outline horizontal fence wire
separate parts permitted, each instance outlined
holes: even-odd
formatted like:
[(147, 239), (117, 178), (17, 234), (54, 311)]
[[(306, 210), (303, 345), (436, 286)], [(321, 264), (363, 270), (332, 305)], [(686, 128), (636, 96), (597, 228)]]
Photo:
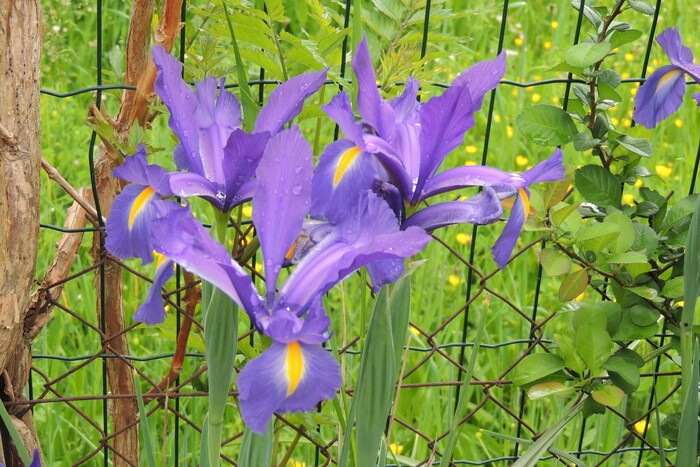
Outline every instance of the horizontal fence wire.
[[(467, 270), (466, 292), (462, 306), (432, 330), (417, 330), (428, 346), (407, 346), (406, 350), (422, 356), (418, 364), (406, 369), (398, 386), (399, 390), (435, 387), (456, 387), (452, 402), (446, 410), (454, 411), (465, 366), (465, 350), (475, 346), (466, 338), (471, 324), (470, 308), (478, 298), (487, 295), (518, 315), (528, 328), (528, 337), (493, 343), (482, 343), (478, 348), (486, 350), (520, 345), (525, 347), (521, 357), (505, 368), (499, 378), (483, 380), (474, 375), (469, 385), (481, 387), (477, 406), (459, 423), (468, 424), (482, 410), (496, 412), (498, 416), (515, 424), (516, 438), (534, 438), (546, 427), (533, 427), (525, 420), (526, 400), (523, 392), (506, 395), (495, 391), (514, 384), (507, 376), (525, 356), (537, 348), (547, 349), (555, 341), (543, 338), (542, 328), (553, 316), (552, 312), (537, 320), (543, 272), (539, 266), (532, 305), (517, 306), (501, 293), (490, 287), (488, 281), (494, 275), (473, 267), (480, 230), (474, 225), (468, 257), (464, 258), (435, 236)], [(50, 376), (34, 365), (30, 377), (29, 400), (6, 402), (7, 406), (28, 410), (43, 404), (64, 404), (68, 410), (72, 410), (98, 435), (97, 448), (77, 461), (74, 465), (96, 462), (101, 452), (104, 466), (110, 465), (110, 457), (123, 458), (113, 447), (114, 438), (121, 433), (110, 433), (108, 401), (123, 398), (135, 398), (135, 394), (110, 394), (107, 387), (106, 361), (116, 359), (126, 362), (136, 374), (139, 383), (146, 384), (155, 392), (145, 396), (149, 401), (155, 399), (157, 404), (149, 409), (149, 416), (159, 410), (174, 418), (175, 443), (172, 455), (176, 464), (180, 463), (182, 430), (202, 431), (189, 414), (183, 412), (181, 400), (206, 397), (207, 392), (183, 390), (205, 372), (204, 368), (179, 376), (174, 386), (165, 391), (134, 364), (174, 358), (175, 352), (144, 357), (116, 354), (109, 344), (116, 336), (106, 336), (104, 317), (98, 324), (92, 323), (79, 312), (56, 301), (51, 305), (68, 315), (99, 340), (101, 349), (93, 354), (72, 356), (33, 354), (35, 360), (52, 360), (78, 364), (59, 376)], [(674, 453), (676, 448), (661, 448), (652, 443), (635, 431), (634, 424), (645, 419), (648, 426), (650, 415), (678, 390), (678, 384), (666, 394), (656, 394), (656, 381), (661, 376), (677, 376), (678, 372), (661, 371), (661, 362), (671, 357), (662, 354), (655, 359), (655, 371), (641, 375), (654, 381), (646, 412), (632, 419), (619, 412), (612, 412), (628, 432), (623, 438), (639, 445), (629, 446), (622, 443), (610, 451), (583, 449), (586, 421), (580, 425), (578, 449), (566, 452), (570, 457), (595, 456), (601, 458), (593, 461), (599, 465), (614, 456), (629, 453), (638, 454), (638, 466), (644, 453)], [(97, 0), (97, 28), (96, 85), (64, 92), (42, 89), (40, 93), (54, 98), (63, 99), (94, 92), (97, 106), (104, 91), (135, 90), (135, 86), (103, 84), (102, 0)], [(566, 84), (563, 107), (566, 111), (572, 84), (587, 82), (570, 76), (566, 77), (525, 82), (502, 80), (499, 87), (490, 94), (481, 164), (487, 164), (496, 97), (503, 85), (523, 88)], [(102, 394), (66, 396), (59, 391), (58, 384), (93, 362), (101, 363)], [(337, 462), (334, 452), (338, 443), (337, 438), (324, 445), (284, 417), (278, 416), (279, 423), (315, 447), (315, 465), (329, 465)], [(191, 319), (195, 327), (202, 327), (183, 307), (184, 294), (194, 284), (186, 284), (179, 268), (176, 275), (176, 290), (164, 294), (177, 316), (176, 333), (180, 333), (183, 319)], [(407, 382), (409, 377), (429, 362), (451, 365), (458, 376), (452, 381)], [(413, 434), (417, 442), (422, 442), (438, 455), (437, 444), (450, 433), (429, 433), (394, 414), (391, 422)], [(472, 460), (456, 459), (451, 462), (456, 465), (505, 465), (517, 459), (521, 448), (515, 442), (513, 455)], [(639, 78), (622, 79), (623, 84), (644, 83), (661, 0), (657, 0), (649, 41), (645, 50), (645, 61)], [(43, 223), (39, 227), (67, 234), (92, 233), (102, 239), (101, 213), (98, 226), (74, 229)], [(102, 213), (95, 183), (94, 156), (99, 141), (93, 131), (88, 155), (96, 210)], [(70, 276), (68, 283), (100, 268), (103, 281), (105, 261), (117, 261), (107, 255), (103, 239), (100, 245), (103, 261)], [(102, 403), (102, 420), (94, 420), (75, 404), (81, 401), (98, 401)], [(265, 79), (265, 69), (260, 69), (260, 79), (247, 81), (249, 85), (258, 87), (258, 102), (263, 103), (266, 87), (279, 84), (277, 80)], [(437, 339), (452, 322), (461, 327), (461, 342), (436, 343)], [(510, 2), (505, 0), (500, 16), (501, 26), (497, 47), (499, 52), (503, 49)], [(427, 51), (431, 1), (426, 2), (421, 48), (423, 57)], [(341, 354), (358, 355), (362, 352), (352, 348), (357, 338), (342, 349), (327, 349)], [(344, 26), (349, 26), (352, 1), (345, 0)], [(690, 188), (692, 194), (700, 158), (700, 142)], [(183, 357), (200, 362), (204, 357), (203, 353), (187, 352)], [(574, 43), (578, 42), (583, 16), (579, 12)], [(147, 281), (151, 280), (121, 264), (124, 271)], [(543, 456), (542, 461), (555, 459), (562, 463), (568, 462), (555, 454)], [(224, 441), (224, 445), (240, 441), (241, 432)], [(423, 460), (420, 465), (439, 465), (432, 456)], [(346, 57), (341, 64), (340, 77), (346, 81)], [(653, 336), (662, 342), (673, 335), (662, 332)], [(542, 242), (536, 241), (515, 254), (520, 255)], [(180, 44), (180, 60), (184, 62), (184, 32)], [(423, 83), (438, 88), (448, 88), (446, 83)], [(343, 42), (343, 58), (348, 50), (347, 36)], [(185, 2), (183, 2), (182, 21), (186, 28)], [(108, 297), (100, 294), (102, 311)], [(448, 353), (448, 349), (458, 349), (458, 358)], [(123, 331), (127, 333), (142, 325), (134, 324)], [(236, 465), (235, 460), (222, 456), (229, 465)], [(48, 291), (62, 283), (43, 286)], [(227, 84), (225, 88), (236, 88), (238, 84)], [(253, 337), (251, 331), (240, 338)], [(353, 388), (347, 388), (346, 392), (352, 396)], [(658, 347), (651, 337), (647, 342)], [(104, 291), (104, 281), (98, 285)], [(326, 85), (337, 84), (329, 80)]]

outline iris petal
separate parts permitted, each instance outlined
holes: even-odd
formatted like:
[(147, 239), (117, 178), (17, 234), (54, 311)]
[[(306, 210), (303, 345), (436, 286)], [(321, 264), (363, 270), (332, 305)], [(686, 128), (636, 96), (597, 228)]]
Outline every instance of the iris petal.
[(510, 216), (502, 233), (492, 248), (494, 260), (502, 270), (505, 267), (515, 246), (529, 211), (529, 196), (526, 189), (521, 189), (515, 200)]
[(633, 118), (642, 125), (649, 128), (653, 128), (661, 121), (678, 110), (682, 102), (685, 91), (685, 78), (683, 70), (673, 65), (667, 65), (659, 68), (652, 73), (638, 90), (635, 96), (635, 108)]
[(156, 273), (152, 284), (145, 301), (141, 304), (136, 312), (133, 316), (134, 320), (142, 322), (148, 325), (152, 325), (159, 324), (165, 321), (166, 315), (163, 302), (161, 295), (161, 289), (174, 274), (174, 262), (166, 258), (162, 255), (156, 253)]

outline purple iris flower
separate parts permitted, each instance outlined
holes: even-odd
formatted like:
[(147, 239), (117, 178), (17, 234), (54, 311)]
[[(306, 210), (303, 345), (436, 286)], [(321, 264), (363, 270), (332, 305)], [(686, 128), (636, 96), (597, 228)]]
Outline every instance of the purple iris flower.
[[(700, 66), (693, 63), (694, 58), (691, 50), (682, 44), (682, 40), (678, 28), (667, 28), (655, 38), (666, 53), (671, 63), (655, 70), (638, 90), (635, 97), (635, 103), (634, 120), (646, 127), (653, 128), (661, 121), (678, 110), (683, 100), (686, 85), (685, 73), (700, 85)], [(693, 95), (700, 107), (700, 92)]]
[[(538, 181), (562, 179), (564, 172), (560, 153), (553, 161), (552, 173), (542, 179), (536, 167), (527, 178), (488, 167), (464, 167), (435, 174), (449, 152), (462, 144), (465, 132), (475, 124), (474, 115), (482, 106), (485, 94), (496, 87), (505, 73), (506, 57), (503, 52), (494, 60), (480, 62), (460, 74), (443, 94), (420, 104), (416, 99), (419, 82), (409, 77), (402, 96), (386, 101), (379, 94), (366, 40), (362, 40), (352, 61), (358, 88), (357, 106), (362, 120), (356, 121), (348, 96), (344, 93), (337, 95), (322, 109), (339, 124), (346, 138), (328, 146), (321, 157), (313, 182), (312, 215), (326, 217), (331, 223), (339, 221), (353, 204), (363, 189), (370, 188), (390, 204), (403, 228), (410, 225), (432, 230), (443, 226), (460, 223), (489, 224), (498, 221), (502, 214), (501, 198), (517, 195), (515, 215), (520, 213), (524, 197), (519, 190)], [(396, 281), (405, 267), (401, 261), (375, 263), (367, 266), (375, 288)], [(466, 200), (438, 203), (416, 212), (419, 203), (436, 194), (471, 186), (483, 186), (482, 192)], [(510, 250), (502, 258), (505, 247), (515, 242), (511, 235), (518, 219), (514, 218), (508, 225), (504, 239), (497, 242), (497, 263), (503, 268)]]
[(219, 288), (237, 302), (249, 315), (256, 328), (274, 341), (271, 346), (245, 366), (239, 377), (240, 407), (243, 420), (254, 432), (263, 432), (274, 412), (311, 411), (320, 400), (333, 397), (341, 383), (340, 367), (334, 358), (319, 345), (331, 338), (328, 329), (330, 322), (321, 304), (321, 297), (339, 281), (366, 264), (380, 260), (402, 260), (420, 251), (431, 239), (422, 229), (415, 227), (400, 230), (392, 211), (385, 202), (370, 191), (365, 191), (342, 221), (333, 227), (297, 264), (283, 284), (278, 287), (278, 277), (283, 265), (293, 252), (311, 202), (312, 150), (297, 127), (293, 126), (270, 139), (256, 173), (257, 185), (253, 198), (253, 219), (260, 241), (266, 278), (266, 293), (261, 297), (249, 276), (192, 216), (188, 207), (176, 206), (152, 222), (153, 244), (156, 251)]
[[(145, 149), (141, 146), (137, 153), (127, 158), (124, 164), (114, 170), (114, 176), (131, 182), (115, 200), (106, 226), (107, 232), (106, 247), (114, 256), (124, 259), (138, 256), (145, 265), (154, 259), (150, 229), (153, 220), (166, 214), (176, 204), (164, 202), (163, 197), (176, 196), (198, 196), (205, 199), (221, 212), (228, 212), (234, 207), (250, 200), (256, 187), (255, 172), (268, 142), (272, 136), (280, 132), (285, 124), (300, 113), (305, 99), (317, 91), (325, 81), (326, 71), (308, 73), (297, 76), (278, 86), (271, 94), (267, 104), (261, 109), (251, 135), (240, 129), (241, 121), (240, 104), (233, 94), (225, 90), (221, 79), (217, 97), (217, 80), (211, 76), (196, 84), (194, 92), (182, 79), (182, 65), (160, 46), (153, 46), (153, 56), (158, 72), (154, 85), (156, 91), (170, 111), (169, 125), (180, 140), (174, 151), (174, 159), (181, 172), (166, 172), (161, 166), (147, 164)], [(161, 288), (172, 275), (172, 261), (160, 259), (157, 263), (156, 276), (148, 298), (133, 317), (147, 324), (162, 323), (166, 316), (159, 296)]]
[(483, 199), (493, 196), (498, 200), (516, 195), (511, 214), (501, 235), (492, 248), (494, 260), (500, 268), (504, 268), (516, 243), (525, 221), (530, 211), (529, 186), (535, 183), (560, 180), (565, 177), (565, 168), (563, 164), (563, 152), (557, 148), (550, 157), (523, 173), (511, 173), (488, 166), (462, 166), (449, 169), (433, 177), (425, 186), (425, 196), (428, 197), (465, 187), (482, 186), (485, 190), (463, 202), (455, 201), (442, 203), (427, 207), (410, 216), (405, 222), (406, 226), (419, 226), (429, 231), (445, 226), (465, 221), (460, 220), (461, 211), (457, 204), (467, 202), (478, 203)]

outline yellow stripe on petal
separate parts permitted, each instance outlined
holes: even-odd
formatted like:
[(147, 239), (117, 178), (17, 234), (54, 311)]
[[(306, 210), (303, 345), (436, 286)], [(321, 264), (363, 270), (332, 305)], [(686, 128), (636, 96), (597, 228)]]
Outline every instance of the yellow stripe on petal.
[(286, 368), (289, 385), (288, 387), (287, 396), (291, 395), (296, 389), (304, 373), (304, 360), (301, 348), (298, 342), (287, 344), (287, 349)]
[(338, 165), (335, 172), (333, 183), (334, 189), (340, 181), (351, 164), (353, 163), (357, 156), (361, 151), (360, 147), (354, 146), (343, 153), (339, 160)]
[(163, 263), (167, 261), (167, 257), (161, 254), (154, 250), (153, 249), (153, 254), (155, 261), (156, 269), (160, 268)]
[(656, 87), (657, 90), (661, 87), (667, 82), (672, 79), (679, 74), (683, 73), (682, 70), (674, 70), (665, 74), (659, 81)]
[(147, 186), (136, 198), (133, 203), (130, 212), (128, 222), (128, 227), (130, 231), (133, 227), (135, 219), (138, 214), (144, 207), (155, 192), (153, 188)]
[(526, 220), (529, 217), (531, 208), (530, 203), (529, 197), (526, 191), (522, 188), (518, 190), (523, 200), (525, 210), (524, 211)]

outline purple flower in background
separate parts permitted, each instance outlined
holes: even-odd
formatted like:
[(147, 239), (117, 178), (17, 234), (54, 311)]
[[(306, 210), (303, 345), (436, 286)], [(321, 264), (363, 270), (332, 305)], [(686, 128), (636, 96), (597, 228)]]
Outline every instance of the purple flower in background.
[(420, 251), (431, 238), (421, 229), (413, 226), (400, 231), (394, 214), (385, 202), (369, 191), (365, 191), (356, 204), (298, 263), (285, 282), (277, 287), (279, 272), (295, 245), (311, 202), (312, 150), (297, 127), (280, 132), (269, 141), (256, 173), (257, 185), (253, 198), (253, 219), (260, 241), (266, 278), (266, 295), (259, 296), (250, 277), (192, 216), (188, 207), (174, 208), (152, 222), (153, 240), (155, 250), (225, 292), (245, 310), (258, 330), (273, 340), (272, 345), (245, 366), (239, 378), (240, 406), (243, 419), (253, 431), (263, 432), (274, 412), (311, 411), (320, 400), (333, 397), (341, 383), (340, 369), (335, 359), (319, 345), (328, 339), (330, 321), (322, 307), (321, 297), (339, 281), (366, 264), (380, 260), (402, 260)]
[[(635, 96), (635, 109), (633, 117), (635, 121), (648, 128), (654, 128), (658, 123), (677, 111), (681, 104), (685, 93), (685, 73), (700, 85), (700, 66), (693, 63), (694, 58), (691, 50), (682, 44), (682, 40), (678, 28), (668, 28), (655, 38), (669, 58), (671, 65), (662, 66), (653, 72), (639, 89)], [(700, 92), (693, 95), (700, 107)]]

